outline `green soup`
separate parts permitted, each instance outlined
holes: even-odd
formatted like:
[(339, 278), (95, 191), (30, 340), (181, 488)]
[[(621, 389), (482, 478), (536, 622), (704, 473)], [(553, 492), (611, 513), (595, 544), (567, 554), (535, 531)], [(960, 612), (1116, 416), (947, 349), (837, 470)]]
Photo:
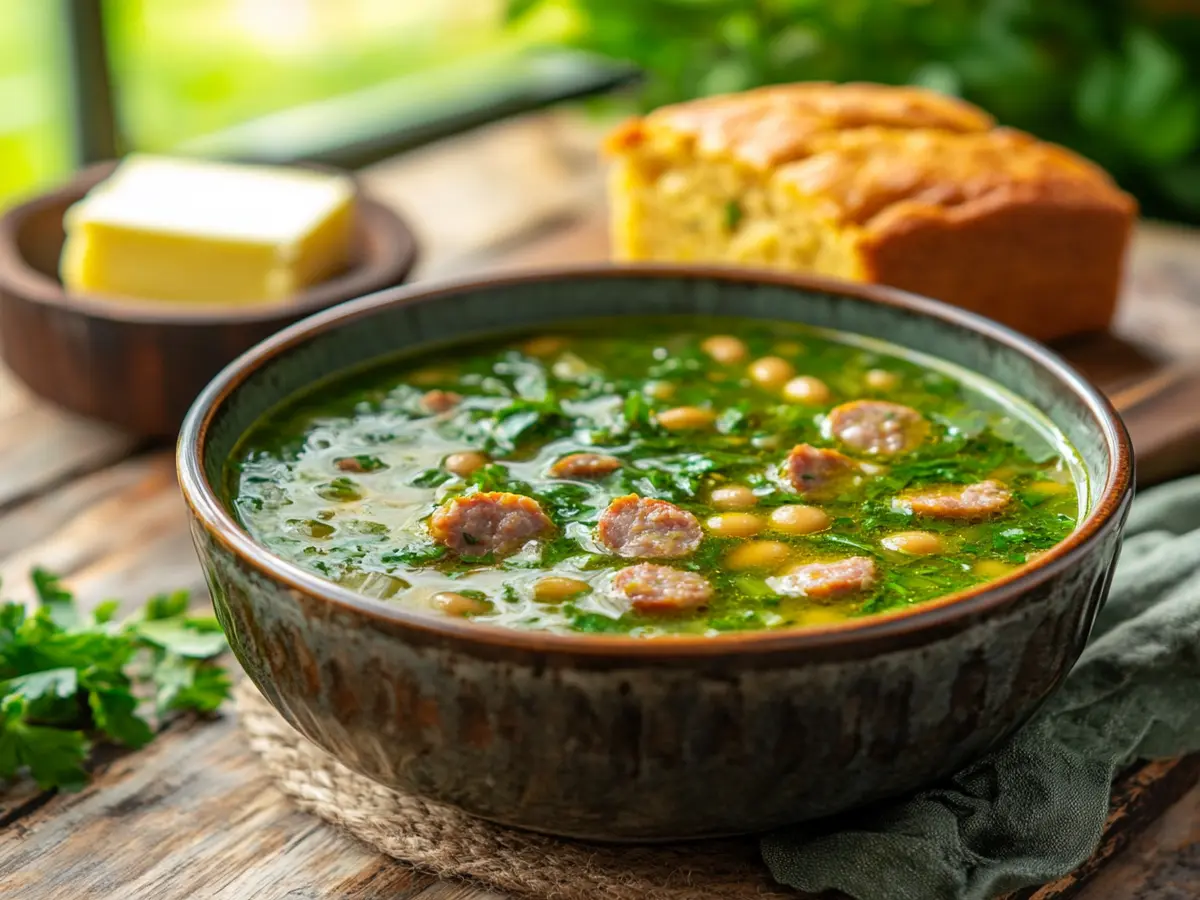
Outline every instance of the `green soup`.
[(652, 636), (803, 627), (910, 607), (1002, 576), (1068, 536), (1080, 514), (1082, 469), (1062, 434), (1029, 405), (977, 376), (886, 344), (796, 325), (735, 319), (671, 318), (572, 323), (547, 333), (445, 347), (338, 377), (288, 402), (255, 425), (231, 458), (227, 486), (237, 516), (250, 534), (277, 555), (362, 594), (439, 614), (522, 629)]

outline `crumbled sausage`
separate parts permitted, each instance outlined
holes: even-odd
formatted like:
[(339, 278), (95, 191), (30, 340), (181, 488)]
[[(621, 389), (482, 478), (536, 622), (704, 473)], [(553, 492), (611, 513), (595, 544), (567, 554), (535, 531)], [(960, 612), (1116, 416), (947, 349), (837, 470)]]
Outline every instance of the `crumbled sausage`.
[(888, 455), (911, 451), (921, 444), (928, 432), (928, 422), (919, 412), (907, 406), (886, 401), (860, 400), (839, 405), (829, 412), (825, 423), (829, 433), (847, 446), (866, 453)]
[(694, 515), (666, 501), (629, 495), (615, 499), (601, 515), (598, 527), (598, 536), (601, 543), (617, 555), (628, 558), (679, 558), (692, 553), (699, 545), (703, 536), (700, 524)]
[(554, 529), (553, 524), (537, 502), (531, 498), (507, 492), (485, 492), (452, 499), (435, 511), (430, 520), (430, 532), (435, 540), (460, 556), (468, 557), (489, 554), (504, 556), (513, 554), (530, 541), (546, 535)]
[(1005, 510), (1012, 498), (1011, 492), (1000, 482), (990, 480), (969, 485), (946, 487), (903, 495), (894, 499), (892, 505), (894, 509), (916, 515), (955, 520), (973, 520), (986, 518)]
[(441, 414), (449, 411), (462, 402), (463, 398), (460, 394), (439, 389), (435, 389), (426, 392), (421, 399), (421, 407), (430, 414)]
[(814, 447), (806, 443), (795, 446), (789, 453), (784, 465), (783, 475), (797, 493), (810, 497), (827, 496), (838, 492), (856, 478), (862, 470), (857, 462), (835, 450)]
[(549, 468), (549, 475), (554, 478), (575, 479), (591, 479), (604, 477), (621, 467), (621, 461), (615, 457), (601, 454), (589, 453), (573, 453), (558, 460)]
[(831, 562), (810, 563), (796, 567), (786, 574), (766, 579), (767, 585), (781, 595), (819, 599), (834, 599), (866, 590), (874, 584), (876, 577), (875, 561), (867, 557), (857, 556)]
[(642, 612), (667, 612), (693, 609), (703, 605), (711, 599), (713, 589), (709, 582), (701, 575), (658, 564), (642, 563), (621, 569), (614, 577), (612, 583), (615, 593), (629, 601), (633, 609)]

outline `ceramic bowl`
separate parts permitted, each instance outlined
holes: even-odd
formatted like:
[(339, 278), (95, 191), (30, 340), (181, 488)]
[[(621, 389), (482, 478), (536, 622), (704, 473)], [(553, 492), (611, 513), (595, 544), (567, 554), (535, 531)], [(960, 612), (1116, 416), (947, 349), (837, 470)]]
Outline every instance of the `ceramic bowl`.
[(354, 244), (355, 256), (348, 270), (308, 289), (286, 303), (239, 307), (226, 304), (180, 306), (143, 301), (81, 296), (66, 292), (57, 274), (64, 237), (63, 213), (115, 169), (112, 162), (87, 168), (65, 186), (10, 209), (0, 220), (0, 356), (17, 377), (36, 394), (66, 409), (143, 436), (174, 438), (186, 411), (207, 382), (235, 357), (280, 329), (330, 305), (402, 283), (416, 262), (416, 240), (406, 223), (391, 210), (361, 194), (357, 202)]
[[(343, 763), (370, 778), (508, 825), (589, 840), (646, 841), (747, 833), (830, 814), (936, 782), (987, 750), (1023, 723), (1059, 684), (1082, 650), (1110, 582), (1132, 489), (1132, 447), (1110, 403), (1050, 351), (994, 323), (938, 303), (883, 288), (767, 274), (696, 268), (602, 266), (383, 292), (317, 315), (260, 345), (224, 371), (204, 392), (186, 419), (179, 445), (179, 472), (217, 614), (248, 677), (292, 725)], [(272, 556), (235, 523), (221, 475), (237, 441), (260, 415), (319, 377), (400, 351), (516, 328), (551, 326), (564, 319), (648, 314), (716, 314), (803, 322), (881, 338), (970, 368), (1024, 396), (1055, 421), (1078, 449), (1088, 476), (1086, 513), (1074, 534), (1040, 559), (993, 583), (898, 613), (803, 630), (652, 642), (623, 637), (518, 632), (425, 614), (357, 595)]]

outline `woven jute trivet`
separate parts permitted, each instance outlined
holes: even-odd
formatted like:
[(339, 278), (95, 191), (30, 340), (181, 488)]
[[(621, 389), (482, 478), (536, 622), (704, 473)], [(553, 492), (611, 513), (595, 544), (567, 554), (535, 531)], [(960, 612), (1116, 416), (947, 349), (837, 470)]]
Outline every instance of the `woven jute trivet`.
[(469, 879), (502, 892), (547, 900), (794, 900), (801, 895), (774, 884), (759, 857), (757, 842), (751, 839), (644, 847), (610, 846), (562, 840), (497, 826), (468, 816), (460, 811), (381, 786), (347, 769), (288, 725), (247, 680), (235, 692), (240, 723), (249, 741), (280, 789), (306, 811), (345, 830), (385, 855), (441, 877)]

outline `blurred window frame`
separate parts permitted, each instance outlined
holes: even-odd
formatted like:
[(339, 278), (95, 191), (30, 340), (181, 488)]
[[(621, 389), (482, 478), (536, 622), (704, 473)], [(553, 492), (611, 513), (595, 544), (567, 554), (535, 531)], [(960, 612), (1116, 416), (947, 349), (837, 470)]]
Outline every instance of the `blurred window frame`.
[[(280, 163), (311, 162), (357, 168), (441, 138), (501, 119), (561, 102), (624, 88), (641, 79), (636, 67), (579, 51), (549, 50), (530, 53), (478, 78), (452, 96), (423, 101), (419, 90), (404, 90), (412, 76), (270, 114), (181, 145), (181, 153), (251, 162)], [(104, 19), (107, 0), (61, 0), (67, 59), (67, 86), (74, 161), (79, 167), (120, 156), (130, 149), (121, 135)], [(403, 94), (412, 95), (398, 102), (394, 98)], [(288, 135), (281, 147), (278, 134)]]

